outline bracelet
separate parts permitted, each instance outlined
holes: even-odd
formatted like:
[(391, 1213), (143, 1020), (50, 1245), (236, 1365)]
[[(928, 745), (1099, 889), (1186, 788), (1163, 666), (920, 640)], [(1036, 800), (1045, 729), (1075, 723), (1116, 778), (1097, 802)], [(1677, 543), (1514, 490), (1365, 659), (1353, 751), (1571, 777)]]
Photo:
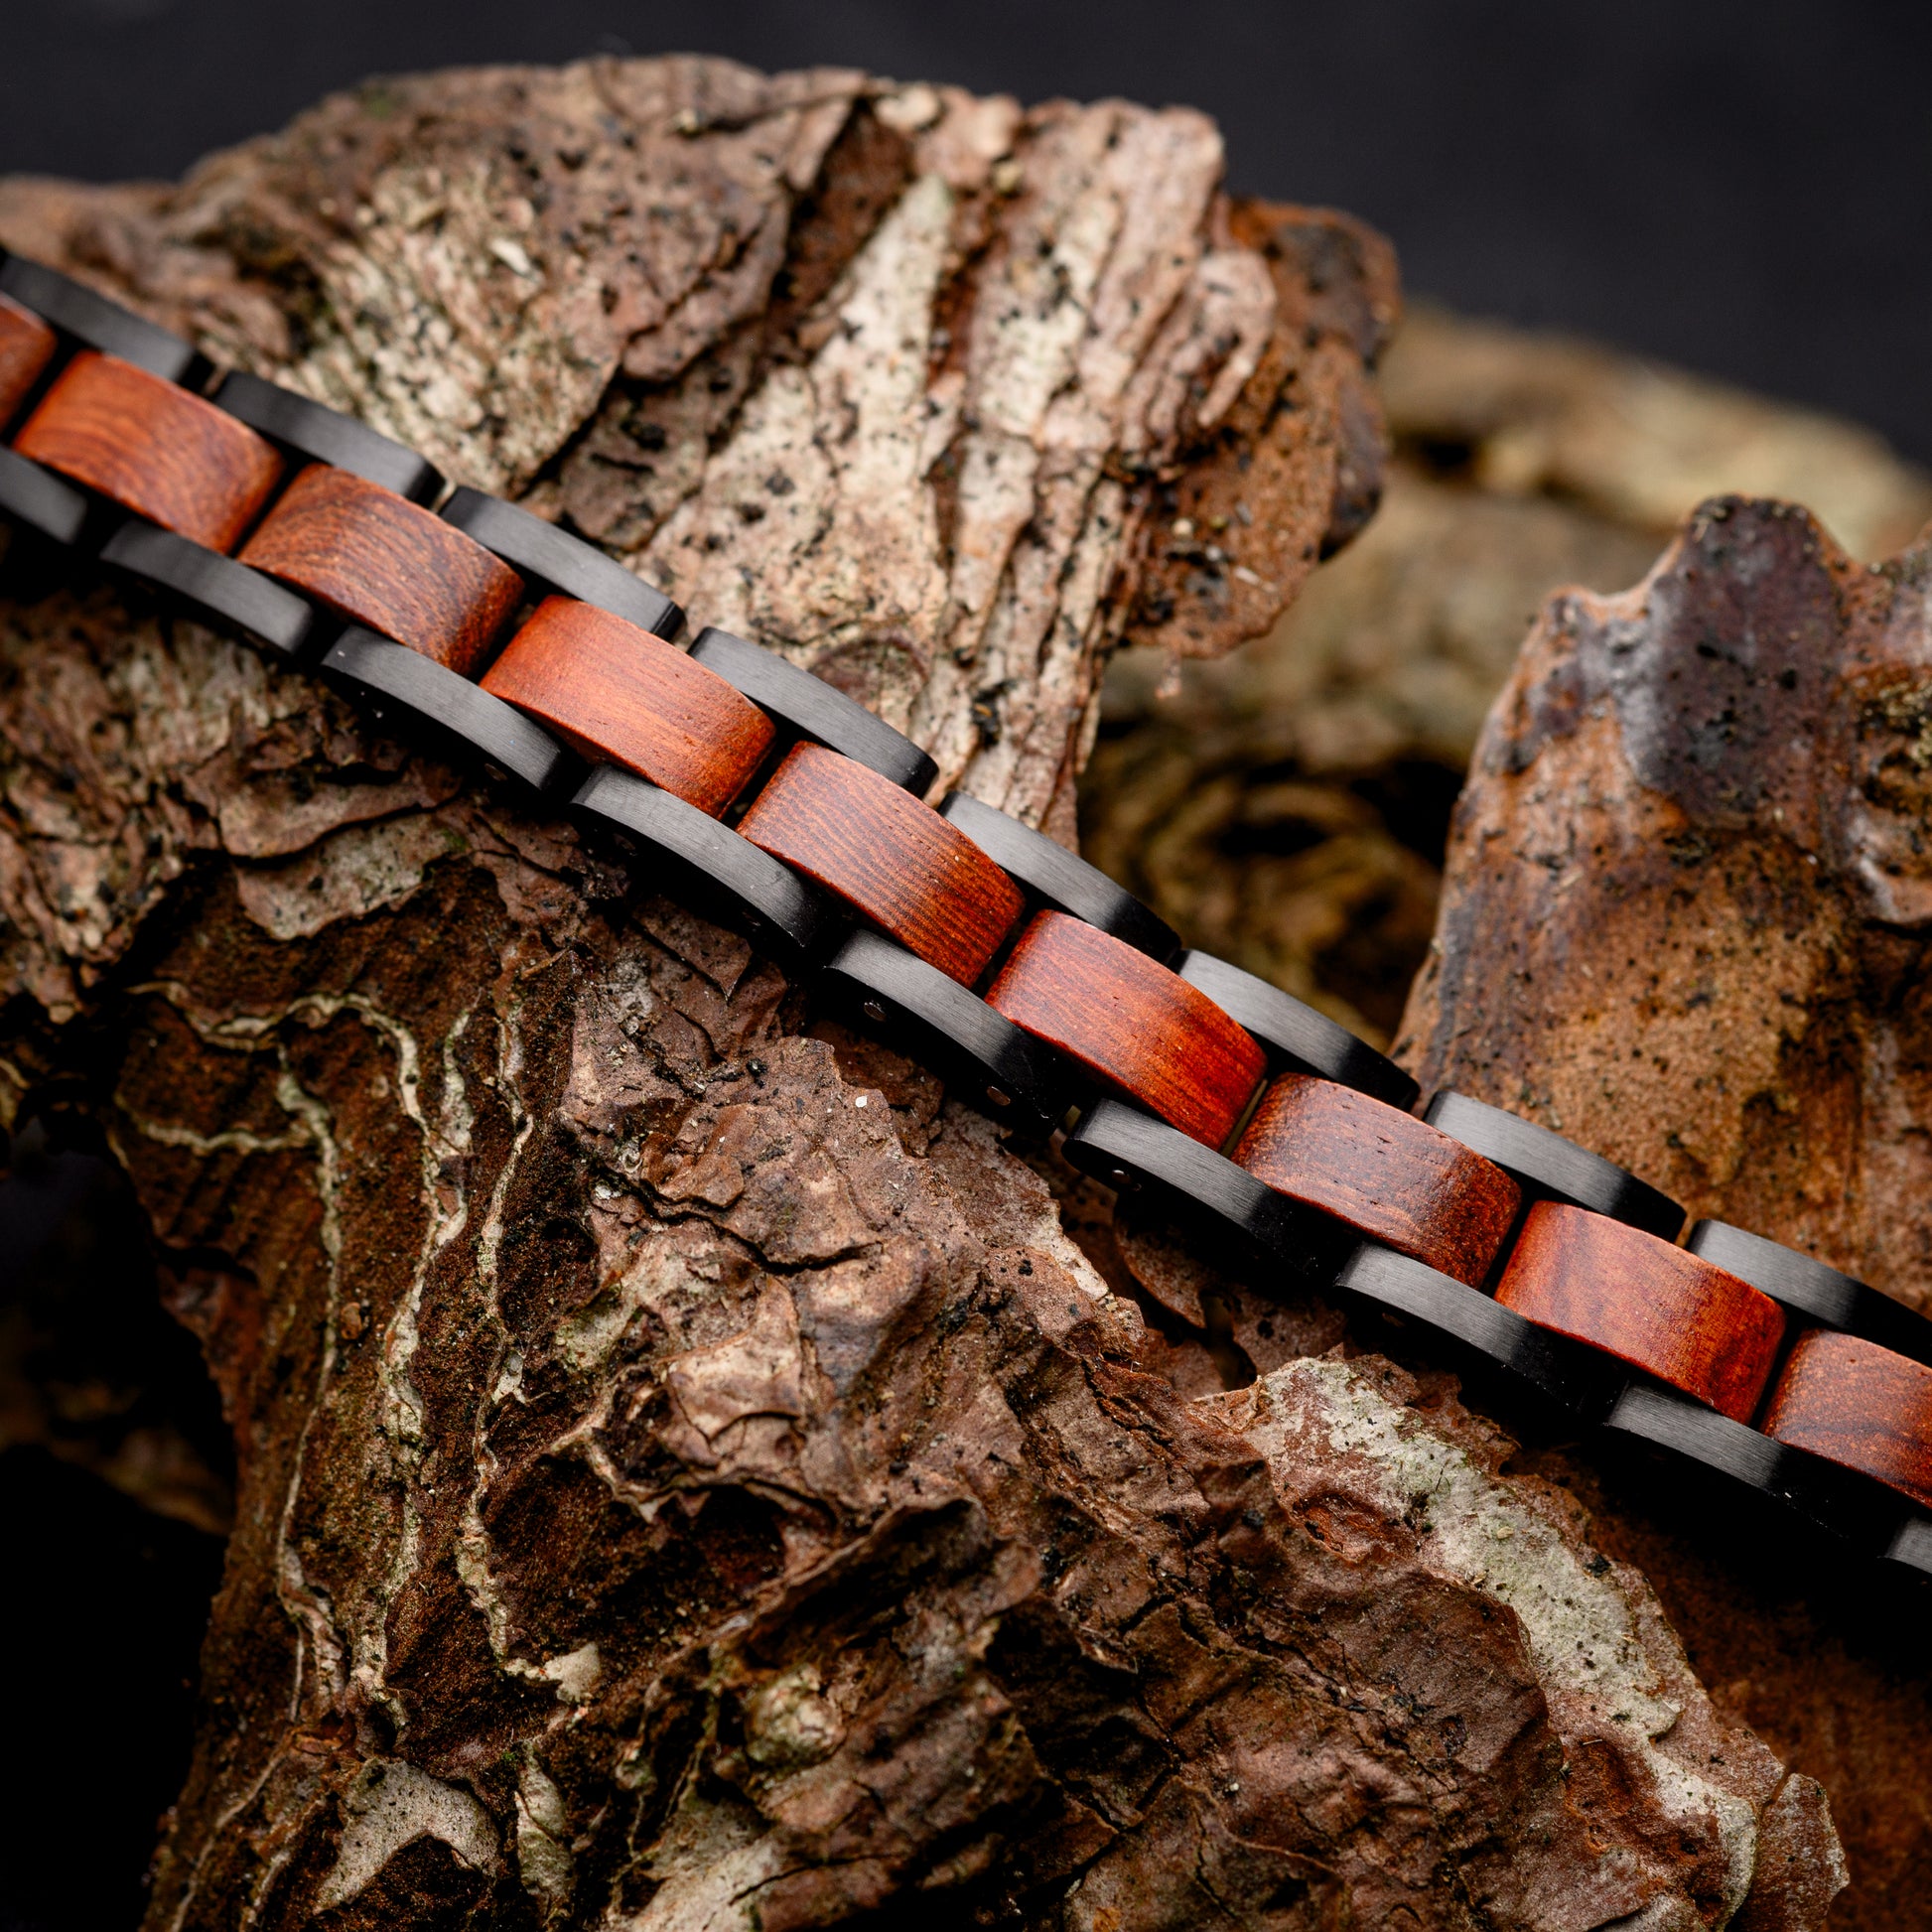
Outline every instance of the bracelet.
[(448, 483), (424, 459), (366, 426), (246, 372), (216, 373), (191, 345), (43, 265), (0, 254), (0, 514), (34, 540), (142, 586), (195, 619), (324, 677), (387, 725), (460, 753), (651, 859), (653, 881), (745, 934), (855, 1021), (883, 1030), (1014, 1133), (1059, 1143), (1074, 1167), (1173, 1214), (1233, 1265), (1334, 1287), (1356, 1310), (1426, 1333), (1463, 1369), (1497, 1376), (1570, 1422), (1640, 1444), (1797, 1514), (1846, 1555), (1932, 1578), (1932, 1320), (1803, 1254), (1716, 1220), (1683, 1231), (1684, 1209), (1631, 1173), (1544, 1128), (1450, 1090), (1421, 1099), (1408, 1073), (1321, 1014), (1225, 961), (1194, 950), (1116, 883), (1040, 833), (963, 792), (926, 804), (938, 767), (925, 752), (864, 707), (774, 651), (712, 627), (682, 647), (683, 612), (599, 549), (505, 501)]

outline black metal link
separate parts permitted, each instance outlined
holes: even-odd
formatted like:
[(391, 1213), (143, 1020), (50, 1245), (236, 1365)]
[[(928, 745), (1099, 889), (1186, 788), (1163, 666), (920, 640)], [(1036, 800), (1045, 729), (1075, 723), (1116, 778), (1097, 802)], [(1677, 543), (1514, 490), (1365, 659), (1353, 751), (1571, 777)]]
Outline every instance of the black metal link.
[(91, 519), (99, 522), (92, 499), (77, 488), (5, 446), (0, 446), (0, 513), (64, 548), (86, 548)]
[(867, 766), (921, 797), (938, 776), (938, 766), (927, 753), (850, 697), (776, 653), (721, 629), (707, 626), (694, 640), (689, 654), (732, 684), (793, 735), (812, 740)]
[(632, 883), (640, 889), (681, 893), (791, 964), (815, 964), (847, 928), (832, 900), (778, 861), (704, 812), (643, 779), (608, 766), (596, 766), (572, 798), (574, 807), (645, 847), (660, 869), (637, 872)]
[(1053, 1053), (943, 972), (878, 933), (855, 929), (823, 967), (821, 988), (837, 1003), (906, 1043), (907, 1050), (938, 1072), (995, 1119), (1030, 1137), (1042, 1138), (1054, 1130), (1066, 1108), (1067, 1074)]
[(1332, 1020), (1258, 977), (1205, 952), (1189, 950), (1176, 968), (1181, 978), (1201, 991), (1241, 1026), (1268, 1051), (1273, 1067), (1318, 1075), (1407, 1111), (1419, 1096), (1418, 1083), (1392, 1061)]
[(1233, 1244), (1238, 1260), (1257, 1257), (1288, 1266), (1309, 1283), (1325, 1283), (1357, 1238), (1332, 1221), (1288, 1199), (1212, 1149), (1129, 1103), (1105, 1097), (1084, 1110), (1078, 1124), (1062, 1143), (1065, 1156), (1075, 1167), (1126, 1194), (1145, 1194), (1177, 1218), (1207, 1227), (1222, 1244)]
[(100, 549), (101, 560), (157, 592), (198, 620), (226, 634), (235, 634), (293, 660), (309, 654), (340, 622), (285, 586), (236, 561), (138, 518), (129, 517)]
[(1778, 1473), (1785, 1458), (1783, 1447), (1762, 1434), (1677, 1392), (1644, 1381), (1627, 1387), (1604, 1420), (1604, 1428), (1673, 1451), (1779, 1501), (1785, 1500)]
[(458, 487), (441, 512), (444, 519), (498, 556), (533, 586), (593, 605), (669, 640), (679, 635), (684, 619), (682, 610), (661, 592), (641, 580), (604, 552), (515, 505), (468, 487)]
[(456, 672), (417, 651), (359, 627), (349, 627), (321, 660), (320, 669), (358, 694), (382, 721), (429, 728), (440, 737), (472, 752), (539, 791), (557, 791), (581, 776), (583, 761), (524, 715)]
[(1543, 1127), (1449, 1089), (1436, 1094), (1424, 1117), (1431, 1124), (1507, 1171), (1533, 1198), (1550, 1199), (1585, 1207), (1667, 1240), (1674, 1240), (1684, 1223), (1684, 1208), (1657, 1189), (1622, 1169)]
[(1335, 1286), (1380, 1311), (1423, 1325), (1483, 1364), (1499, 1368), (1572, 1416), (1591, 1421), (1601, 1419), (1629, 1379), (1629, 1371), (1610, 1358), (1527, 1319), (1483, 1293), (1377, 1243), (1358, 1246), (1335, 1280)]
[(1920, 1516), (1912, 1516), (1899, 1526), (1883, 1554), (1882, 1561), (1920, 1579), (1932, 1579), (1932, 1521)]
[(1088, 923), (1168, 965), (1182, 950), (1178, 935), (1132, 894), (1056, 841), (965, 792), (953, 791), (940, 806), (940, 811), (1038, 902)]
[(211, 365), (191, 344), (57, 271), (15, 254), (0, 258), (0, 290), (75, 343), (106, 352), (162, 378), (198, 391), (207, 383)]
[(1774, 1440), (1676, 1391), (1640, 1379), (1623, 1390), (1602, 1425), (1610, 1433), (1644, 1443), (1715, 1473), (1804, 1517), (1811, 1524), (1874, 1556), (1885, 1547), (1906, 1505), (1879, 1485)]
[(293, 455), (341, 468), (420, 504), (432, 504), (445, 486), (445, 479), (426, 459), (358, 421), (251, 373), (237, 370), (224, 375), (209, 396), (215, 405)]
[(1728, 1224), (1707, 1219), (1695, 1224), (1686, 1243), (1688, 1250), (1751, 1284), (1805, 1321), (1853, 1334), (1932, 1367), (1932, 1321), (1876, 1290), (1804, 1254)]

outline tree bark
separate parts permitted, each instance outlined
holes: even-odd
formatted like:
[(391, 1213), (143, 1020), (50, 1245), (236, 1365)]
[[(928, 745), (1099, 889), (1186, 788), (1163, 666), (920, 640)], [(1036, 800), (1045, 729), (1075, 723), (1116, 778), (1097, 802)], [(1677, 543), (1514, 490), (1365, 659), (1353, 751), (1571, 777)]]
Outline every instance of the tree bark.
[[(1931, 1307), (1932, 1017), (1926, 997), (1932, 875), (1924, 834), (1932, 808), (1932, 650), (1923, 602), (1932, 553), (1923, 541), (1880, 566), (1855, 564), (1802, 509), (1725, 497), (1702, 506), (1643, 585), (1619, 597), (1566, 594), (1548, 605), (1488, 721), (1455, 821), (1437, 940), (1411, 997), (1400, 1051), (1427, 1085), (1448, 1084), (1542, 1120), (1665, 1186), (1691, 1207), (1799, 1247), (1922, 1310)], [(1644, 1566), (1725, 1709), (1826, 1784), (1848, 1842), (1854, 1882), (1832, 1924), (1876, 1929), (1922, 1923), (1932, 1821), (1925, 1798), (1932, 1750), (1921, 1603), (1892, 1604), (1866, 1573), (1727, 1512), (1721, 1497), (1621, 1481), (1553, 1448), (1534, 1461), (1591, 1501), (1604, 1548)]]
[(1871, 561), (1901, 550), (1932, 515), (1932, 477), (1893, 456), (1870, 431), (1602, 345), (1410, 305), (1376, 371), (1394, 451), (1378, 512), (1361, 537), (1311, 580), (1267, 637), (1231, 654), (1177, 665), (1160, 648), (1129, 648), (1109, 663), (1099, 736), (1079, 787), (1083, 854), (1129, 886), (1188, 940), (1283, 986), (1387, 1049), (1433, 935), (1451, 809), (1485, 719), (1538, 609), (1556, 589), (1623, 590), (1639, 581), (1699, 501), (1724, 492), (1801, 500), (1854, 556)]
[[(328, 692), (101, 588), (28, 588), (0, 607), (6, 724), (0, 826), (9, 1115), (65, 1100), (99, 1119), (151, 1221), (171, 1308), (201, 1338), (238, 1444), (236, 1522), (207, 1646), (197, 1757), (155, 1866), (154, 1927), (524, 1923), (782, 1928), (879, 1910), (1035, 1925), (1817, 1926), (1837, 1883), (1822, 1794), (1711, 1706), (1639, 1574), (1596, 1553), (1579, 1511), (1435, 1376), (1359, 1353), (1318, 1295), (1220, 1279), (1004, 1136), (890, 1048), (820, 1022), (774, 969), (567, 824), (377, 736)], [(456, 477), (568, 519), (701, 614), (780, 645), (931, 746), (944, 779), (1066, 835), (1103, 653), (1123, 632), (1207, 652), (1259, 631), (1374, 503), (1379, 431), (1365, 371), (1394, 306), (1386, 249), (1343, 217), (1228, 202), (1213, 128), (1187, 112), (990, 101), (828, 71), (771, 78), (683, 60), (447, 75), (371, 85), (163, 191), (7, 184), (0, 237), (416, 444)]]

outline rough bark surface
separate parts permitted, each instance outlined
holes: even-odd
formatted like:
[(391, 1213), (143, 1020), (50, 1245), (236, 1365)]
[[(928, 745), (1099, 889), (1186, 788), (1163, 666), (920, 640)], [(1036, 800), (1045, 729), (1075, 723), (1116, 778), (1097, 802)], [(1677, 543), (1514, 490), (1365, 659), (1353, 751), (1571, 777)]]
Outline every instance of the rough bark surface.
[[(1546, 610), (1489, 720), (1455, 823), (1438, 938), (1405, 1017), (1403, 1050), (1418, 1075), (1530, 1113), (1666, 1186), (1692, 1208), (1791, 1242), (1922, 1309), (1932, 1308), (1932, 1024), (1927, 951), (1932, 922), (1932, 635), (1926, 620), (1932, 553), (1923, 542), (1883, 565), (1857, 565), (1801, 509), (1727, 497), (1701, 507), (1645, 583), (1621, 597), (1560, 596)], [(1895, 1624), (1866, 1577), (1835, 1584), (1831, 1562), (1699, 1493), (1679, 1512), (1619, 1505), (1598, 1519), (1608, 1546), (1645, 1564), (1725, 1704), (1830, 1788), (1856, 1880), (1833, 1924), (1890, 1928), (1921, 1924), (1932, 1858), (1932, 1709), (1924, 1674), (1922, 1602)], [(1589, 1492), (1597, 1479), (1554, 1454), (1545, 1465)]]
[[(781, 646), (930, 745), (944, 777), (1028, 818), (1071, 827), (1072, 777), (1092, 736), (1099, 648), (1126, 624), (1184, 653), (1221, 650), (1268, 627), (1320, 555), (1353, 535), (1377, 500), (1383, 436), (1367, 369), (1396, 312), (1388, 245), (1344, 216), (1227, 201), (1218, 133), (1202, 115), (1110, 104), (1036, 108), (927, 86), (888, 91), (847, 70), (760, 77), (722, 62), (613, 62), (381, 82), (324, 104), (282, 135), (210, 160), (180, 190), (86, 190), (34, 182), (0, 185), (0, 231), (15, 248), (83, 268), (221, 356), (362, 415), (475, 486), (511, 493), (595, 538), (706, 620)], [(1230, 534), (1209, 549), (1164, 540), (1175, 509), (1225, 519)]]
[(1710, 494), (1799, 497), (1855, 556), (1871, 561), (1902, 549), (1932, 515), (1932, 478), (1895, 458), (1871, 432), (1598, 345), (1411, 306), (1376, 369), (1394, 449), (1382, 504), (1362, 536), (1314, 578), (1267, 637), (1226, 656), (1176, 665), (1165, 649), (1133, 646), (1109, 664), (1098, 743), (1080, 783), (1082, 851), (1149, 901), (1186, 938), (1285, 986), (1386, 1047), (1433, 935), (1450, 810), (1486, 716), (1539, 607), (1557, 589), (1623, 590), (1641, 580), (1684, 518)]
[[(172, 1308), (203, 1342), (238, 1444), (236, 1521), (204, 1660), (204, 1724), (155, 1866), (153, 1927), (549, 1924), (783, 1928), (867, 1913), (1064, 1926), (1815, 1927), (1840, 1869), (1823, 1793), (1712, 1707), (1639, 1574), (1595, 1551), (1578, 1508), (1433, 1377), (1358, 1352), (1318, 1298), (1220, 1281), (952, 1101), (918, 1068), (812, 1018), (776, 972), (560, 824), (368, 734), (345, 704), (238, 649), (90, 590), (0, 602), (7, 1108), (91, 1110), (149, 1214)], [(1036, 822), (1064, 825), (1104, 649), (1126, 625), (1200, 650), (1260, 629), (1373, 500), (1377, 434), (1363, 369), (1393, 299), (1381, 244), (1339, 218), (1226, 204), (1213, 129), (1188, 113), (1013, 103), (683, 61), (435, 77), (365, 89), (167, 190), (4, 189), (0, 236), (429, 449), (454, 475), (566, 516), (710, 618), (778, 641), (932, 744), (947, 776)]]

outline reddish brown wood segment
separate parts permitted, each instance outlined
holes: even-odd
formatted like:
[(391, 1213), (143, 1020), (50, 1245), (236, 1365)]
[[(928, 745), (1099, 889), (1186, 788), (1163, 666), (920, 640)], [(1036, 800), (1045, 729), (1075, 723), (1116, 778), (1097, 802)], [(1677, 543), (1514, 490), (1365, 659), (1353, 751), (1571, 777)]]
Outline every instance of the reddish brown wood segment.
[(1331, 1215), (1348, 1226), (1472, 1287), (1483, 1283), (1521, 1205), (1521, 1188), (1501, 1168), (1414, 1116), (1357, 1091), (1311, 1076), (1285, 1073), (1269, 1088), (1234, 1154), (1235, 1162), (1279, 1192)]
[(522, 596), (522, 580), (490, 552), (426, 509), (345, 471), (318, 464), (301, 471), (242, 551), (240, 560), (306, 593), (345, 618), (412, 647), (466, 676), (474, 675)]
[(483, 681), (483, 688), (542, 722), (586, 756), (619, 763), (715, 816), (724, 811), (748, 782), (772, 743), (775, 730), (766, 715), (724, 679), (664, 640), (621, 618), (575, 599), (550, 596), (513, 636)]
[(283, 474), (283, 460), (266, 439), (197, 395), (120, 359), (91, 350), (74, 355), (14, 439), (18, 451), (160, 526), (213, 550), (227, 553), (240, 541)]
[(1043, 910), (1029, 924), (987, 996), (988, 1003), (1014, 1024), (1060, 1049), (1115, 1088), (1196, 1140), (1218, 1149), (1225, 1143), (1266, 1071), (1265, 1055), (1250, 1035), (1201, 992), (1133, 946), (1067, 914)]
[(59, 339), (45, 322), (5, 296), (0, 294), (0, 429), (5, 429), (56, 352)]
[(1744, 1281), (1655, 1236), (1576, 1206), (1542, 1201), (1532, 1207), (1497, 1288), (1496, 1300), (1540, 1324), (1594, 1345), (1738, 1421), (1749, 1421), (1767, 1380), (1784, 1330), (1784, 1315), (1776, 1304)]
[(824, 747), (802, 742), (787, 754), (738, 826), (745, 838), (814, 879), (917, 955), (963, 985), (975, 984), (1024, 909), (1024, 897), (1008, 876), (947, 820), (884, 776)]
[(1832, 1331), (1814, 1331), (1799, 1338), (1770, 1399), (1762, 1429), (1768, 1436), (1868, 1475), (1932, 1509), (1932, 1370), (1868, 1341)]

